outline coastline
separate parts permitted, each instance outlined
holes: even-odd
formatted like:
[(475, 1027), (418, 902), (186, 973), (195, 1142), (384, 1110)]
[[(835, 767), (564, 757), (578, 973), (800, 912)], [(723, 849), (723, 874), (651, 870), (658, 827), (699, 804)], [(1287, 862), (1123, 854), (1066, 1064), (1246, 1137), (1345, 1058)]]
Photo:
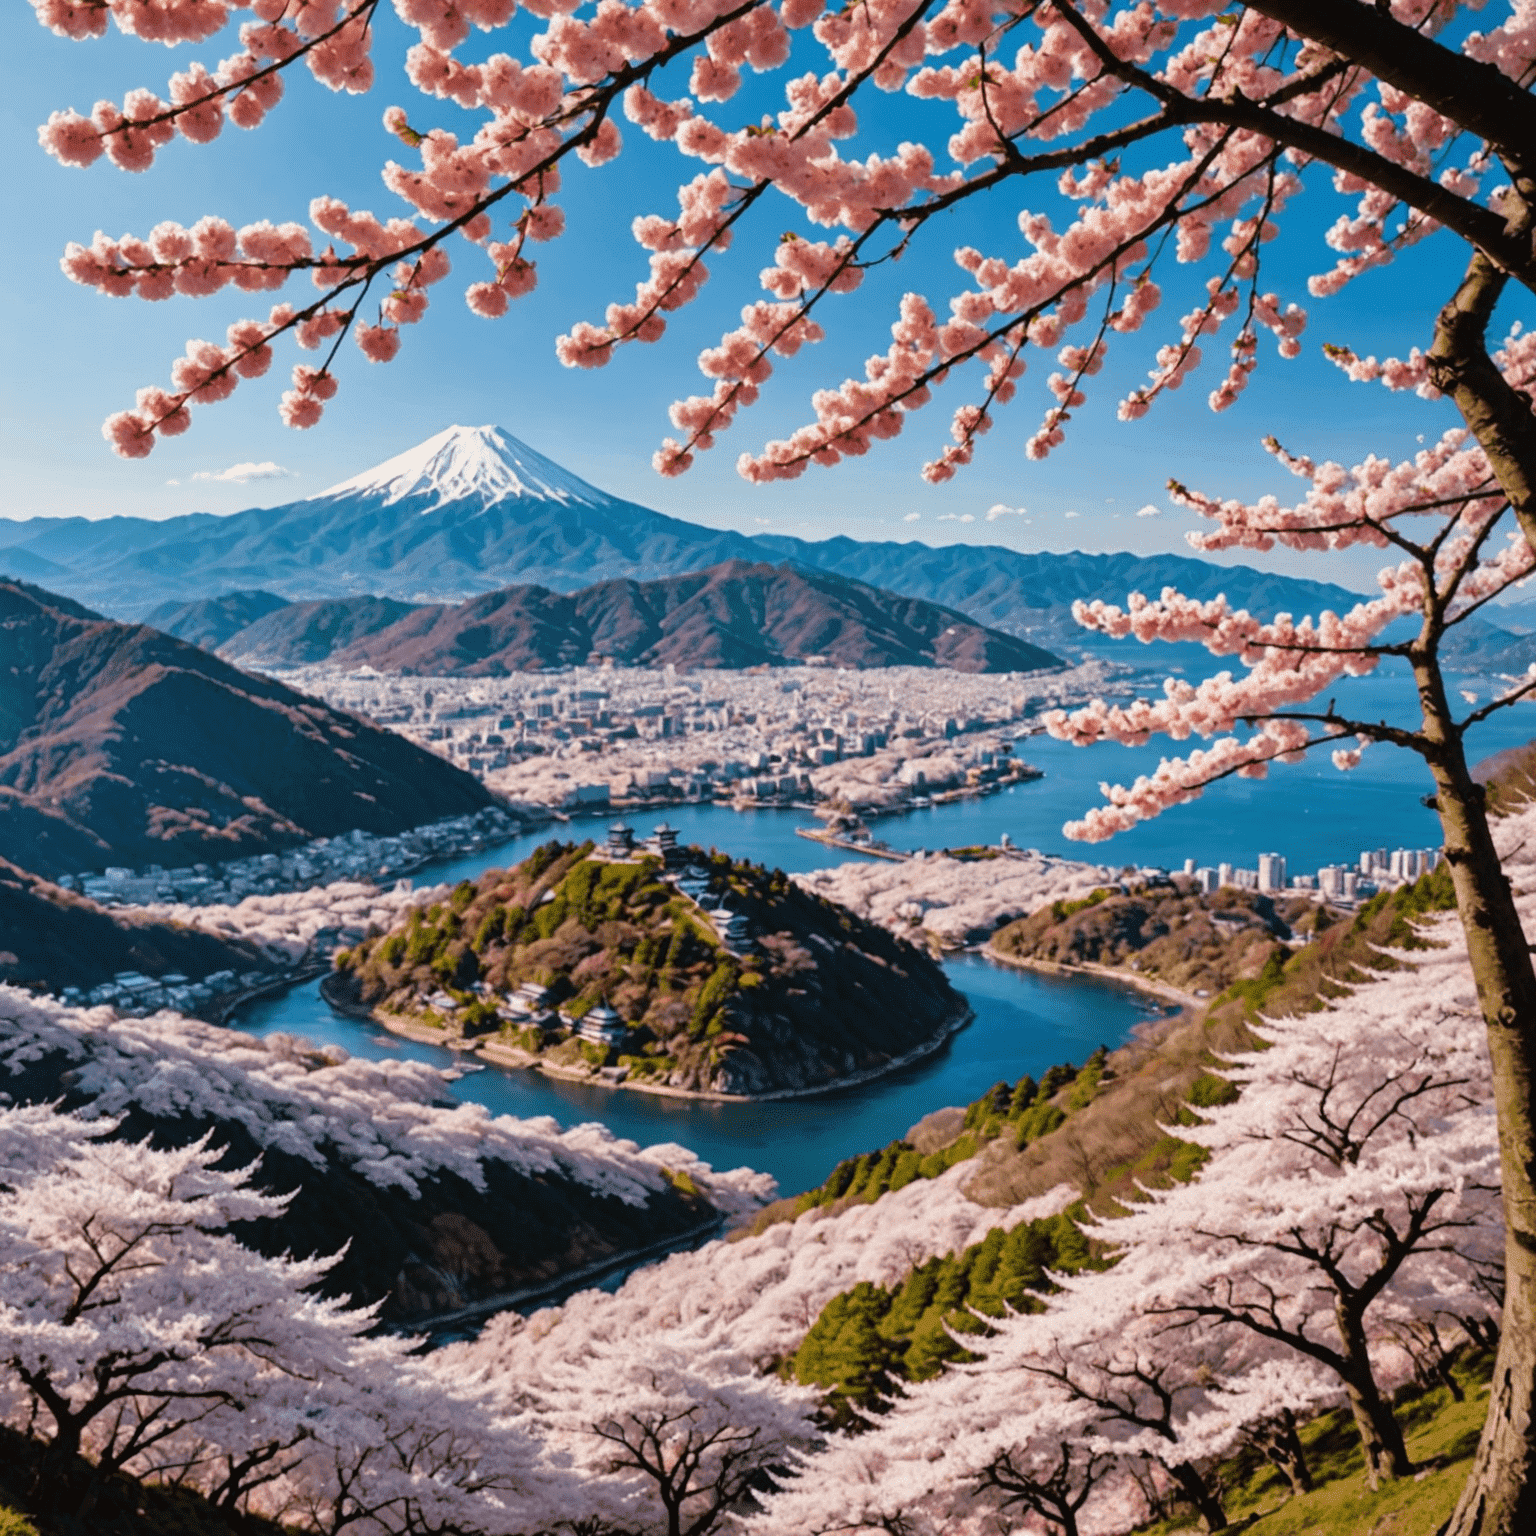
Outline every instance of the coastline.
[(539, 1072), (552, 1078), (612, 1091), (630, 1090), (656, 1096), (717, 1103), (764, 1103), (830, 1094), (879, 1079), (936, 1053), (975, 1016), (969, 1005), (944, 1019), (935, 1033), (906, 1052), (882, 1064), (807, 1088), (781, 1089), (758, 1094), (730, 1094), (678, 1088), (663, 1084), (629, 1080), (615, 1081), (559, 1066), (491, 1036), (467, 1040), (404, 1016), (366, 1008), (334, 997), (328, 987), (329, 978), (321, 983), (320, 993), (325, 1003), (351, 1018), (365, 1019), (400, 1037), (482, 1057), (487, 1062), (504, 1068)]
[(220, 996), (215, 1004), (207, 1008), (206, 1013), (198, 1015), (211, 1024), (224, 1026), (232, 1015), (241, 1007), (260, 996), (283, 991), (328, 973), (331, 967), (328, 959), (303, 964), (292, 972), (275, 976), (255, 986)]
[(448, 1312), (411, 1322), (401, 1327), (412, 1333), (437, 1331), (500, 1311), (518, 1308), (527, 1303), (540, 1303), (561, 1299), (561, 1293), (586, 1288), (583, 1282), (600, 1280), (618, 1270), (638, 1265), (708, 1239), (723, 1229), (727, 1217), (719, 1215), (695, 1227), (645, 1246), (595, 1261), (542, 1284), (502, 1293)]
[(978, 947), (977, 951), (996, 963), (1017, 969), (1064, 977), (1089, 977), (1115, 982), (1163, 1001), (1171, 1001), (1192, 1012), (1197, 1011), (1210, 999), (1200, 999), (1167, 983), (1120, 969), (1092, 964), (1067, 965), (1052, 961), (1026, 958), (1002, 953), (989, 941)]

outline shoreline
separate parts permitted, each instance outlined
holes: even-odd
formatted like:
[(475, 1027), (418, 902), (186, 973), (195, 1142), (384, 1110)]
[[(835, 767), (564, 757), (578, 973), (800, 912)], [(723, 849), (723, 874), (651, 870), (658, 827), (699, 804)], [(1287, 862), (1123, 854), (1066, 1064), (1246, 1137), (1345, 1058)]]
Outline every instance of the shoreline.
[(223, 1027), (239, 1008), (261, 996), (283, 991), (329, 973), (330, 963), (328, 959), (324, 961), (312, 961), (301, 966), (292, 973), (274, 977), (256, 986), (222, 996), (207, 1011), (207, 1015), (195, 1015), (204, 1018), (205, 1022)]
[(571, 1286), (583, 1287), (584, 1280), (599, 1280), (617, 1270), (642, 1264), (653, 1257), (658, 1258), (708, 1239), (722, 1230), (728, 1220), (723, 1213), (695, 1227), (637, 1249), (626, 1251), (578, 1268), (542, 1284), (502, 1293), (448, 1312), (402, 1324), (402, 1330), (410, 1332), (431, 1332), (497, 1312), (516, 1309), (529, 1302), (539, 1303), (543, 1298), (554, 1298)]
[(780, 1089), (758, 1094), (732, 1094), (677, 1088), (664, 1084), (629, 1080), (607, 1081), (598, 1076), (560, 1067), (491, 1035), (468, 1040), (416, 1021), (413, 1017), (389, 1013), (334, 998), (323, 980), (319, 991), (323, 1001), (344, 1015), (376, 1024), (389, 1032), (419, 1043), (433, 1044), (457, 1053), (477, 1055), (489, 1063), (510, 1070), (536, 1071), (551, 1078), (611, 1091), (627, 1090), (662, 1097), (714, 1103), (764, 1103), (830, 1094), (869, 1083), (934, 1054), (975, 1017), (970, 1005), (944, 1019), (935, 1033), (906, 1052), (878, 1066), (806, 1088)]
[(1167, 983), (1115, 968), (1092, 964), (1068, 965), (1057, 962), (1009, 955), (997, 950), (990, 940), (977, 947), (976, 952), (1001, 965), (1040, 974), (1064, 977), (1087, 977), (1115, 982), (1158, 999), (1175, 1003), (1191, 1012), (1198, 1011), (1210, 999), (1200, 999)]

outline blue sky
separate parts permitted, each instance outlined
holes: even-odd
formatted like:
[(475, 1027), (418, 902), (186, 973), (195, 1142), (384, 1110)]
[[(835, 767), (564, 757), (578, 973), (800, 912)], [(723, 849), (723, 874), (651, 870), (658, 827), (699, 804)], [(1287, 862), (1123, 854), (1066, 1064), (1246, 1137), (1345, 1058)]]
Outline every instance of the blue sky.
[[(137, 385), (164, 382), (187, 337), (220, 338), (232, 318), (264, 311), (243, 295), (159, 303), (109, 299), (66, 282), (56, 265), (66, 240), (149, 230), (160, 218), (303, 219), (310, 196), (326, 191), (384, 215), (406, 211), (377, 180), (382, 161), (407, 152), (379, 126), (383, 107), (400, 102), (419, 126), (454, 126), (455, 110), (424, 101), (403, 78), (407, 34), (386, 6), (380, 13), (379, 82), (367, 97), (332, 96), (303, 72), (291, 76), (287, 98), (256, 134), (229, 129), (210, 147), (174, 142), (146, 175), (126, 175), (103, 161), (86, 171), (58, 166), (36, 147), (36, 127), (56, 107), (81, 109), (140, 84), (159, 90), (187, 58), (215, 61), (235, 49), (233, 35), (174, 51), (117, 36), (79, 45), (38, 27), (29, 6), (9, 5), (0, 21), (6, 85), (0, 116), (11, 186), (5, 206), (13, 273), (2, 298), (6, 358), (0, 428), (9, 516), (225, 512), (307, 496), (451, 424), (495, 422), (608, 491), (700, 523), (813, 537), (960, 539), (1030, 548), (1184, 552), (1185, 515), (1135, 516), (1145, 504), (1167, 509), (1163, 487), (1170, 474), (1213, 493), (1247, 495), (1296, 487), (1258, 447), (1266, 432), (1316, 456), (1353, 460), (1370, 451), (1400, 454), (1450, 421), (1448, 409), (1349, 384), (1319, 354), (1325, 339), (1384, 354), (1427, 343), (1430, 319), (1459, 274), (1461, 250), (1443, 238), (1326, 302), (1306, 299), (1305, 276), (1327, 264), (1320, 233), (1344, 205), (1321, 184), (1293, 205), (1266, 283), (1312, 310), (1303, 359), (1282, 363), (1266, 340), (1259, 375), (1235, 409), (1215, 417), (1203, 403), (1223, 364), (1224, 347), (1208, 346), (1206, 372), (1135, 425), (1116, 422), (1113, 406), (1175, 330), (1205, 271), (1163, 268), (1164, 305), (1138, 337), (1123, 339), (1062, 447), (1039, 465), (1022, 452), (1044, 409), (1049, 359), (1035, 352), (1018, 398), (983, 441), (975, 464), (945, 488), (927, 487), (916, 470), (947, 438), (949, 409), (974, 395), (974, 377), (953, 384), (894, 441), (832, 471), (813, 469), (791, 484), (752, 488), (735, 474), (736, 455), (807, 420), (811, 390), (862, 370), (864, 356), (887, 345), (897, 297), (908, 287), (927, 293), (937, 309), (962, 283), (949, 254), (961, 242), (1016, 258), (1021, 191), (957, 212), (918, 255), (881, 270), (827, 313), (829, 340), (780, 366), (761, 403), (681, 480), (662, 480), (649, 468), (672, 398), (705, 388), (693, 360), (759, 292), (755, 279), (781, 229), (816, 232), (782, 199), (744, 230), (697, 302), (655, 347), (634, 347), (596, 374), (563, 369), (552, 355), (555, 335), (630, 293), (646, 268), (627, 230), (634, 213), (674, 210), (676, 182), (698, 170), (625, 126), (625, 154), (604, 169), (567, 176), (567, 236), (540, 250), (540, 288), (496, 323), (469, 314), (462, 286), (485, 274), (479, 253), (456, 241), (454, 271), (392, 365), (371, 368), (348, 344), (338, 394), (320, 427), (301, 434), (282, 427), (275, 406), (297, 354), (286, 348), (266, 380), (244, 384), (229, 402), (197, 411), (194, 430), (134, 464), (114, 459), (98, 432), (106, 414), (131, 405)], [(944, 110), (897, 96), (876, 102), (859, 152), (925, 134), (941, 144), (953, 120)], [(1275, 556), (1280, 567), (1366, 586), (1377, 560)], [(750, 119), (776, 105), (777, 82), (743, 92), (716, 120)], [(271, 460), (288, 475), (242, 484), (195, 477)], [(988, 523), (984, 514), (999, 502), (1029, 513)], [(507, 46), (475, 36), (467, 55)], [(1050, 192), (1031, 187), (1030, 205), (1050, 208)]]

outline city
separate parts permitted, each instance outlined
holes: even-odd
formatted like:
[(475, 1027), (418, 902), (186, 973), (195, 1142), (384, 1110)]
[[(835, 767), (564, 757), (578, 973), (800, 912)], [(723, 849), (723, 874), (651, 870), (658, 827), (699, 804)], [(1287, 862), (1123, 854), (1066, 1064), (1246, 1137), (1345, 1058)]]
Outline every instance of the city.
[(1230, 861), (1197, 868), (1194, 859), (1186, 859), (1182, 873), (1194, 879), (1197, 889), (1210, 895), (1225, 886), (1271, 893), (1315, 893), (1321, 898), (1347, 906), (1368, 899), (1382, 890), (1409, 884), (1436, 868), (1443, 856), (1439, 849), (1382, 848), (1362, 850), (1355, 865), (1333, 864), (1320, 867), (1315, 874), (1289, 874), (1286, 857), (1274, 851), (1259, 855), (1256, 869), (1235, 867)]
[(363, 714), (477, 774), (511, 800), (571, 811), (621, 809), (686, 801), (826, 804), (840, 811), (869, 815), (906, 809), (941, 795), (1015, 782), (1027, 772), (1010, 761), (1016, 739), (1030, 734), (1038, 713), (1112, 693), (1130, 673), (1122, 666), (1097, 661), (1058, 671), (1029, 674), (967, 674), (928, 668), (892, 668), (859, 672), (811, 667), (685, 673), (602, 667), (488, 678), (429, 678), (305, 668), (280, 674), (286, 682), (339, 708)]

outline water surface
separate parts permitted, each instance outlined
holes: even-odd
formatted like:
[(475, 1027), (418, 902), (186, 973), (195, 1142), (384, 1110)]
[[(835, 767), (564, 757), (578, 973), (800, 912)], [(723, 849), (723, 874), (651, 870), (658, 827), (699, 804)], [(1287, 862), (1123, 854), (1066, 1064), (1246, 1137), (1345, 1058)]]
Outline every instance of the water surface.
[[(637, 1143), (681, 1142), (719, 1169), (747, 1165), (771, 1173), (786, 1193), (814, 1186), (845, 1156), (886, 1145), (935, 1108), (972, 1101), (1000, 1079), (1013, 1080), (1063, 1061), (1079, 1063), (1101, 1043), (1116, 1046), (1138, 1022), (1158, 1014), (1160, 1006), (1116, 983), (1084, 978), (1062, 979), (999, 967), (978, 956), (961, 956), (946, 963), (951, 982), (970, 999), (976, 1017), (930, 1058), (867, 1084), (810, 1098), (747, 1104), (685, 1100), (571, 1083), (535, 1072), (487, 1066), (452, 1083), (452, 1097), (520, 1117), (551, 1115), (564, 1127), (595, 1120)], [(314, 982), (251, 1004), (234, 1023), (260, 1036), (283, 1030), (372, 1059), (397, 1056), (447, 1067), (462, 1059), (443, 1048), (389, 1036), (369, 1021), (350, 1018), (329, 1008)]]

